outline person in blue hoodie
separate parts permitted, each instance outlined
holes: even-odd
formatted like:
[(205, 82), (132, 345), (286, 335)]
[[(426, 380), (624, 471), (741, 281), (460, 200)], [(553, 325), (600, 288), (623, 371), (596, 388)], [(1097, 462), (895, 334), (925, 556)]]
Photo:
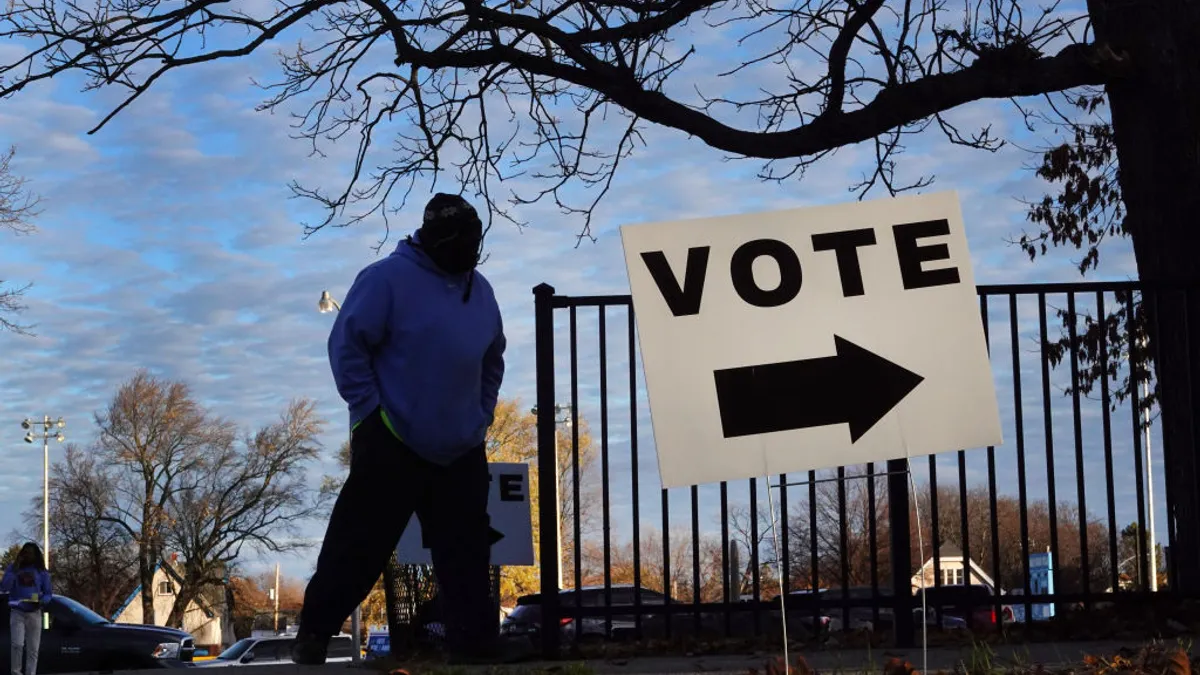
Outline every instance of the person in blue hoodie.
[(36, 671), (43, 623), (43, 609), (52, 599), (51, 579), (44, 562), (44, 556), (36, 543), (28, 542), (21, 547), (14, 563), (6, 569), (0, 581), (0, 591), (8, 594), (10, 617), (11, 675), (36, 675)]
[(336, 318), (328, 342), (329, 360), (338, 391), (348, 405), (351, 430), (351, 468), (333, 508), (313, 576), (307, 586), (292, 658), (298, 664), (317, 665), (325, 663), (329, 638), (338, 632), (353, 608), (364, 600), (380, 576), (413, 513), (419, 517), (441, 590), (452, 663), (490, 663), (520, 658), (499, 641), (498, 615), (490, 598), (490, 548), (493, 536), (487, 511), (490, 478), (484, 440), (493, 419), (503, 375), (506, 343), (499, 307), (489, 281), (477, 271), (484, 231), (476, 210), (460, 196), (438, 193), (428, 202), (420, 229), (399, 243), (394, 253), (364, 268), (355, 279)]

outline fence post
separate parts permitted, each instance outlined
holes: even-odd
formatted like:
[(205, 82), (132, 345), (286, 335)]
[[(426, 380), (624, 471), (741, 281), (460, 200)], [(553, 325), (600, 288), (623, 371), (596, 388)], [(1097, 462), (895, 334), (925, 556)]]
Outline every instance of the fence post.
[(888, 505), (891, 559), (893, 606), (893, 624), (895, 635), (895, 645), (904, 649), (914, 646), (914, 628), (911, 585), (912, 559), (910, 532), (910, 507), (908, 473), (909, 467), (907, 459), (895, 459), (887, 461), (888, 481)]
[(556, 439), (554, 331), (553, 300), (555, 289), (550, 285), (543, 283), (533, 288), (535, 299), (535, 353), (538, 456), (539, 541), (541, 605), (541, 645), (545, 659), (559, 657), (560, 595), (559, 582), (558, 499), (558, 476)]

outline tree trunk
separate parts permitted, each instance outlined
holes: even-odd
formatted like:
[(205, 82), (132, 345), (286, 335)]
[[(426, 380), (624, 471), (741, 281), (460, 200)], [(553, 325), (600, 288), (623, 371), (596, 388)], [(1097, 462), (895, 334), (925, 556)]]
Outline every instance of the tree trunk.
[(165, 625), (174, 628), (183, 629), (183, 620), (189, 604), (196, 598), (196, 594), (190, 588), (192, 584), (185, 584), (177, 589), (175, 599)]
[(1200, 482), (1196, 471), (1199, 452), (1194, 383), (1200, 382), (1200, 238), (1197, 218), (1200, 208), (1200, 3), (1188, 0), (1088, 0), (1097, 39), (1130, 60), (1132, 74), (1107, 85), (1120, 170), (1120, 182), (1127, 211), (1126, 226), (1133, 243), (1140, 279), (1158, 290), (1145, 292), (1151, 352), (1155, 357), (1160, 403), (1169, 511), (1166, 526), (1171, 538), (1171, 590), (1200, 593)]
[(154, 601), (156, 590), (153, 585), (155, 567), (153, 559), (143, 550), (139, 556), (139, 576), (141, 587), (141, 596), (143, 613), (142, 624), (156, 625), (156, 619)]

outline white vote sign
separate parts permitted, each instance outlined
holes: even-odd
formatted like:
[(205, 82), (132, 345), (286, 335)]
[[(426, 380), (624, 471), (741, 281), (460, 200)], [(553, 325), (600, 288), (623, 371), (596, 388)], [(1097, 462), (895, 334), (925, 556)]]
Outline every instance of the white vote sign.
[(622, 226), (621, 233), (633, 299), (662, 482), (666, 488), (840, 466), (1001, 444), (999, 414), (960, 207), (954, 192), (747, 215)]
[[(529, 465), (522, 463), (488, 463), (491, 479), (488, 510), (492, 529), (502, 537), (491, 546), (491, 564), (500, 566), (513, 565), (521, 566), (534, 564), (533, 542), (529, 482)], [(408, 523), (396, 549), (397, 561), (402, 564), (432, 564), (431, 551), (425, 546), (419, 519), (414, 515)]]

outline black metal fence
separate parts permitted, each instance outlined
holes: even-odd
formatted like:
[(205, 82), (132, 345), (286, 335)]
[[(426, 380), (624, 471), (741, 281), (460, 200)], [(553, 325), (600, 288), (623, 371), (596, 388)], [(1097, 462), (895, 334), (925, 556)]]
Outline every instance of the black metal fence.
[[(630, 296), (561, 296), (545, 283), (535, 288), (538, 430), (542, 648), (556, 655), (563, 641), (584, 637), (586, 619), (610, 636), (619, 631), (640, 637), (769, 635), (779, 630), (780, 590), (788, 599), (788, 621), (816, 632), (832, 615), (846, 630), (858, 623), (891, 630), (898, 645), (912, 644), (915, 624), (927, 615), (914, 613), (916, 588), (933, 603), (941, 587), (980, 584), (989, 587), (992, 619), (998, 623), (1010, 612), (1031, 621), (1035, 607), (1053, 607), (1058, 614), (1170, 590), (1178, 580), (1175, 518), (1178, 490), (1159, 492), (1161, 503), (1150, 503), (1146, 458), (1165, 456), (1154, 413), (1157, 397), (1143, 310), (1155, 297), (1133, 282), (978, 287), (979, 301), (1004, 423), (1004, 445), (875, 464), (674, 490), (658, 489), (653, 455), (639, 442), (651, 437), (640, 384), (635, 319)], [(566, 399), (571, 405), (569, 494), (557, 495), (560, 420), (551, 412)], [(1050, 553), (1049, 589), (1033, 584), (1031, 554)], [(556, 592), (561, 565), (568, 589), (596, 587), (600, 600)], [(1160, 549), (1146, 534), (1155, 514), (1168, 545)], [(632, 586), (632, 602), (613, 600), (624, 586)], [(554, 527), (560, 512), (573, 514), (560, 528)], [(967, 612), (965, 622), (989, 621)]]

